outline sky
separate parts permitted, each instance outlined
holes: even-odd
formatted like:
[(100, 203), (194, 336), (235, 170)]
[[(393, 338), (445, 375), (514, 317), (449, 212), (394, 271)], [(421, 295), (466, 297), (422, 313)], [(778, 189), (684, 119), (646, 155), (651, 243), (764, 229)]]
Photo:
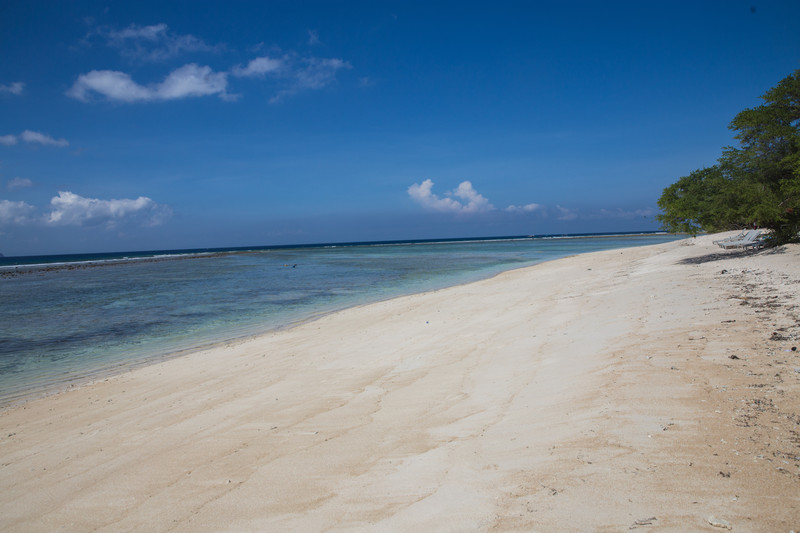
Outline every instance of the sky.
[(658, 230), (657, 201), (664, 188), (696, 169), (714, 165), (723, 147), (736, 143), (727, 125), (740, 110), (759, 105), (761, 95), (800, 66), (800, 1), (782, 1), (474, 2), (149, 1), (124, 2), (0, 0), (0, 252), (5, 256), (411, 239)]

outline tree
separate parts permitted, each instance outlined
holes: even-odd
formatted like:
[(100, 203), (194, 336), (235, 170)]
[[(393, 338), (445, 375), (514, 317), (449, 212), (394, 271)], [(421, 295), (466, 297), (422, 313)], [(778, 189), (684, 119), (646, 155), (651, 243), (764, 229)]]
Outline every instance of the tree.
[(800, 229), (800, 69), (761, 96), (765, 103), (760, 106), (740, 112), (728, 127), (735, 131), (740, 147), (727, 147), (715, 166), (694, 171), (664, 190), (657, 203), (664, 213), (656, 216), (666, 230), (696, 234), (699, 230), (712, 231), (741, 228), (755, 224), (772, 230), (772, 237), (776, 244), (797, 240)]

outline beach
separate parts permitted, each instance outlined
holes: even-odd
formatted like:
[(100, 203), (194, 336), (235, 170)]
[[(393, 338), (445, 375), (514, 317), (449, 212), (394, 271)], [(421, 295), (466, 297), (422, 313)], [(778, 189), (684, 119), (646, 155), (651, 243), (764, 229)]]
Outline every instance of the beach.
[(231, 342), (139, 368), (0, 410), (0, 529), (19, 531), (592, 531), (650, 530), (673, 531), (787, 531), (800, 529), (800, 355), (794, 350), (800, 343), (800, 245), (756, 252), (724, 251), (711, 243), (723, 233), (656, 245), (583, 254), (504, 273), (487, 280), (346, 309), (285, 330)]

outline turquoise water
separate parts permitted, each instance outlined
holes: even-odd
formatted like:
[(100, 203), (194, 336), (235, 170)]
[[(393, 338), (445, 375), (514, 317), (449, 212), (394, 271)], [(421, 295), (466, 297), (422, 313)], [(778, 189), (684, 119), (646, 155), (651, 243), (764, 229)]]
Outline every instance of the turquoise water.
[(281, 328), (335, 310), (394, 297), (479, 280), (503, 271), (579, 253), (666, 242), (680, 237), (663, 235), (646, 235), (567, 238), (523, 238), (468, 241), (300, 247), (207, 253), (143, 254), (133, 258), (121, 254), (84, 259), (66, 258), (36, 258), (35, 265), (19, 266), (33, 261), (3, 258), (7, 266), (0, 266), (0, 404), (134, 365), (196, 347)]

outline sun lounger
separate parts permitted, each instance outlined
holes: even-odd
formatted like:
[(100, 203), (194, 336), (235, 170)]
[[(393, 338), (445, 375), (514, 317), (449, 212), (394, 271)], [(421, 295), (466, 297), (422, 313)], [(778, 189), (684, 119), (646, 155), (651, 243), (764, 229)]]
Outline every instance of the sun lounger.
[(757, 248), (763, 246), (764, 242), (762, 238), (763, 230), (749, 230), (745, 237), (737, 240), (724, 242), (720, 242), (718, 245), (724, 249), (735, 248), (745, 248), (750, 247)]
[[(729, 237), (713, 241), (713, 244), (718, 244), (726, 242), (730, 242), (743, 239), (747, 236), (748, 230), (742, 230), (739, 234)], [(754, 230), (749, 230), (750, 232)]]

